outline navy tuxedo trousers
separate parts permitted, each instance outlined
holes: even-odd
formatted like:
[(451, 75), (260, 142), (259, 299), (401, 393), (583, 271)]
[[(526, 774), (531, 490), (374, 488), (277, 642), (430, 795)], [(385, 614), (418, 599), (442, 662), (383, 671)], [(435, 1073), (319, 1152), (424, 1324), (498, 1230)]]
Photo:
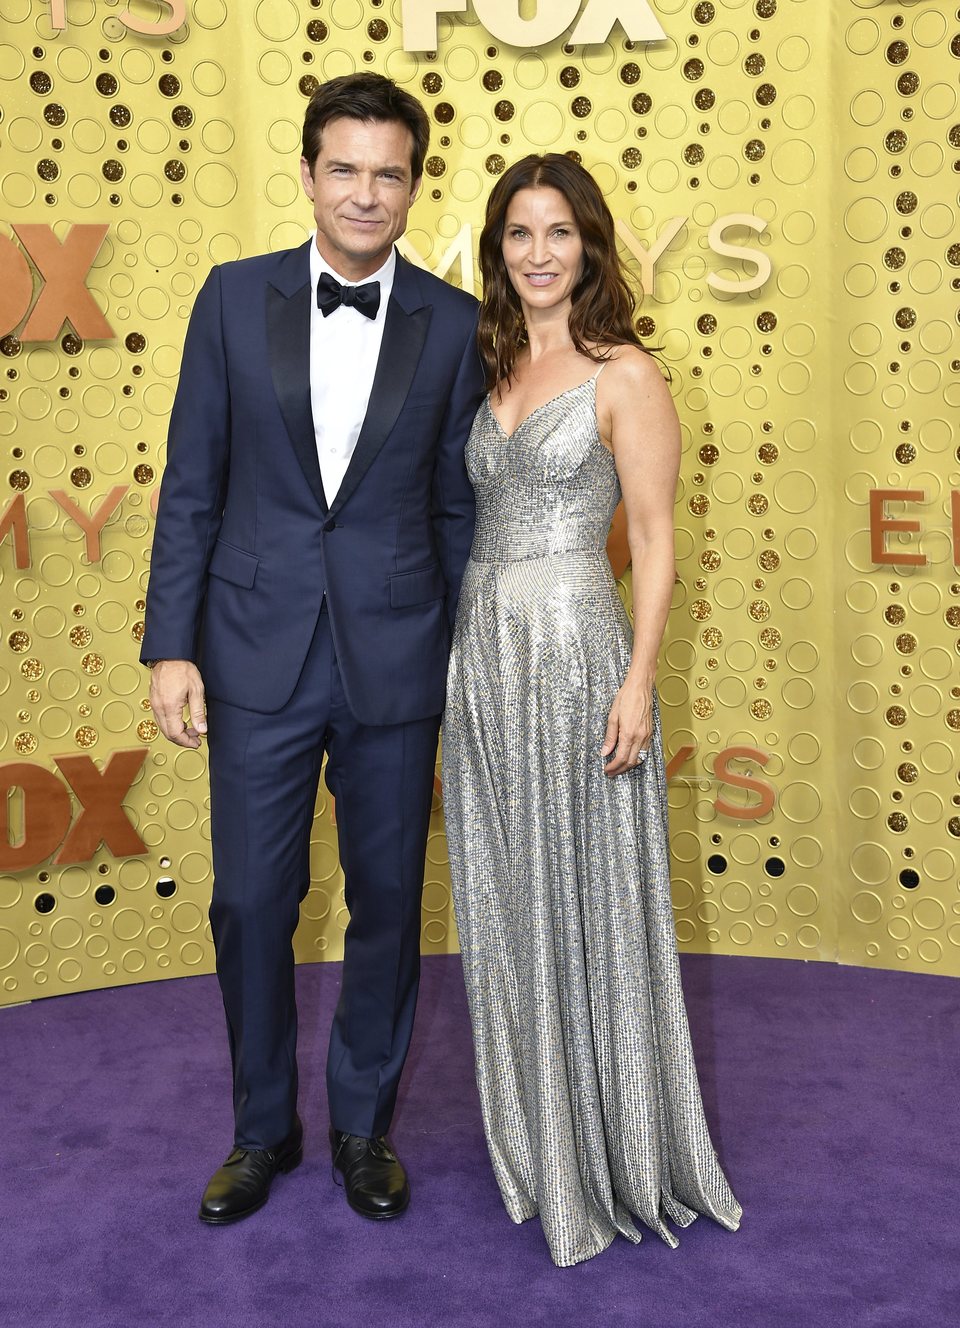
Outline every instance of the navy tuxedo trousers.
[(440, 717), (376, 728), (358, 723), (346, 703), (326, 611), (322, 611), (302, 673), (290, 702), (278, 713), (262, 714), (210, 699), (208, 710), (214, 886), (210, 913), (233, 1064), (237, 1147), (272, 1148), (290, 1133), (297, 1101), (296, 1015), (292, 942), (302, 900), (310, 885), (309, 843), (322, 757), (327, 752), (326, 782), (335, 799), (340, 853), (348, 911), (341, 995), (331, 1032), (326, 1075), (331, 1122), (339, 1130), (369, 1138), (387, 1132), (412, 1031), (418, 989), (421, 893)]

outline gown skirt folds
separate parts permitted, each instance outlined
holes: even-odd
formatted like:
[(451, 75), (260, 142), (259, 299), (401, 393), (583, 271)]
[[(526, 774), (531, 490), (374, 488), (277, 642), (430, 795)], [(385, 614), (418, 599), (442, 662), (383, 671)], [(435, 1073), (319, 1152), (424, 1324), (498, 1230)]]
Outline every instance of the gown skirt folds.
[(518, 1224), (538, 1213), (555, 1263), (572, 1265), (603, 1251), (618, 1233), (639, 1243), (636, 1218), (673, 1247), (678, 1242), (666, 1219), (683, 1228), (700, 1213), (735, 1231), (742, 1213), (716, 1158), (703, 1111), (681, 986), (670, 891), (666, 784), (658, 708), (648, 757), (641, 767), (608, 779), (600, 752), (610, 708), (629, 666), (632, 633), (604, 549), (620, 490), (614, 459), (597, 434), (595, 378), (542, 405), (508, 437), (485, 401), (467, 443), (467, 462), (478, 503), (476, 536), (462, 587), (451, 659), (443, 735), (444, 797), (455, 904), (475, 1047), (476, 1069), (488, 1148), (507, 1212)]

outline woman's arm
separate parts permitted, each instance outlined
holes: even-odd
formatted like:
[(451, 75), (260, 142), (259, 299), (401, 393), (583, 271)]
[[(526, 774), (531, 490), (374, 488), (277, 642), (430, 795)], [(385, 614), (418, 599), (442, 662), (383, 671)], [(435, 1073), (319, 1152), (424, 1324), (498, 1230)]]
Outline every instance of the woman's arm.
[(623, 347), (598, 381), (598, 419), (602, 440), (613, 451), (623, 494), (632, 567), (634, 640), (630, 667), (610, 713), (601, 755), (610, 757), (605, 773), (613, 777), (637, 765), (639, 753), (647, 748), (652, 732), (652, 696), (658, 656), (671, 601), (675, 575), (674, 532), (673, 517), (681, 447), (679, 422), (670, 392), (655, 359), (638, 349)]

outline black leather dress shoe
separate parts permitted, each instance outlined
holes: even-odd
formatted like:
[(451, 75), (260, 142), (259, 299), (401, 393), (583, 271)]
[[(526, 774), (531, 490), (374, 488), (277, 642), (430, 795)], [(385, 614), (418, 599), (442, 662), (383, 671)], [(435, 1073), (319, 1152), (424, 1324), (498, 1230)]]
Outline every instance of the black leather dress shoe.
[(410, 1197), (410, 1188), (404, 1169), (384, 1137), (366, 1138), (330, 1129), (334, 1176), (339, 1172), (342, 1177), (347, 1200), (352, 1209), (364, 1217), (379, 1220), (396, 1217), (407, 1208)]
[(272, 1182), (277, 1173), (289, 1173), (301, 1163), (303, 1155), (303, 1130), (298, 1116), (291, 1134), (275, 1148), (258, 1150), (235, 1148), (212, 1177), (205, 1190), (199, 1212), (199, 1218), (207, 1224), (223, 1225), (239, 1220), (255, 1212), (267, 1202)]

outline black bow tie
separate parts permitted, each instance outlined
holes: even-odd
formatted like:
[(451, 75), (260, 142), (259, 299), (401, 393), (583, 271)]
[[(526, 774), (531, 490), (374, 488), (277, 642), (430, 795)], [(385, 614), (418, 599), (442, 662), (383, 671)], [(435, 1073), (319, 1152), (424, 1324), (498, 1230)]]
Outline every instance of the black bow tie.
[(342, 285), (328, 272), (321, 272), (317, 287), (317, 305), (325, 319), (341, 305), (356, 308), (359, 312), (372, 320), (376, 317), (380, 304), (380, 281), (372, 281), (358, 286)]

